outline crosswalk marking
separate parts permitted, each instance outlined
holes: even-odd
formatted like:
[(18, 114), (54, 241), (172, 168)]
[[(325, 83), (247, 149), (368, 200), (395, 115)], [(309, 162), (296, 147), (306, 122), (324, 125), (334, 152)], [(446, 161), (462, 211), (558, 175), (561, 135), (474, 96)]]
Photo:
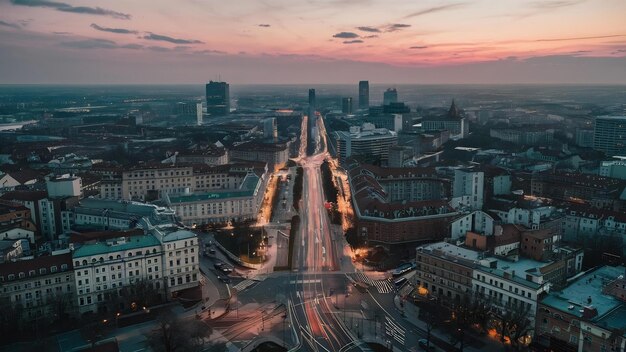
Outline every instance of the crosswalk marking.
[(386, 317), (385, 326), (385, 331), (387, 335), (391, 336), (397, 341), (401, 344), (404, 345), (405, 341), (405, 334), (406, 332), (404, 328), (398, 325), (392, 320), (388, 317)]
[(247, 279), (243, 281), (234, 286), (233, 288), (237, 290), (237, 292), (240, 292), (248, 288), (256, 283), (256, 281), (255, 280)]
[(392, 283), (391, 279), (373, 280), (366, 275), (365, 273), (361, 272), (357, 272), (353, 273), (349, 273), (350, 278), (357, 282), (362, 282), (370, 286), (374, 286), (379, 293), (387, 293), (395, 291)]

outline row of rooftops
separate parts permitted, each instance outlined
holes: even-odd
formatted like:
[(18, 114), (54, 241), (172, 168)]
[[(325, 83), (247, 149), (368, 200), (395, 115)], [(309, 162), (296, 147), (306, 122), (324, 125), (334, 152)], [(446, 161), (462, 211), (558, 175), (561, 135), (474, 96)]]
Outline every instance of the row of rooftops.
[(450, 182), (437, 177), (435, 169), (418, 167), (412, 168), (383, 168), (366, 164), (362, 165), (352, 160), (347, 165), (352, 190), (351, 194), (358, 208), (358, 213), (363, 216), (391, 219), (399, 219), (453, 214), (457, 212), (444, 200), (431, 200), (391, 203), (387, 201), (387, 193), (381, 184), (382, 182), (405, 179), (420, 179), (440, 183)]
[(250, 142), (245, 142), (232, 146), (231, 149), (233, 151), (256, 152), (270, 152), (274, 153), (277, 152), (281, 152), (289, 148), (287, 143), (263, 143), (255, 141), (248, 141)]
[(391, 179), (422, 178), (434, 178), (438, 176), (435, 168), (418, 167), (404, 168), (384, 168), (369, 164), (363, 164), (350, 169), (350, 176), (355, 177), (361, 174), (374, 176), (373, 177), (378, 180), (385, 179), (393, 180)]
[(48, 255), (32, 258), (7, 262), (0, 264), (0, 283), (5, 284), (9, 281), (14, 280), (21, 280), (21, 279), (38, 277), (56, 273), (65, 272), (73, 270), (72, 259), (72, 255), (68, 250), (64, 253), (53, 255)]
[(261, 183), (263, 182), (262, 178), (253, 173), (247, 173), (244, 178), (238, 189), (234, 190), (233, 189), (222, 191), (197, 193), (185, 194), (167, 195), (167, 204), (174, 205), (184, 203), (196, 202), (221, 199), (225, 199), (247, 197), (251, 197), (256, 195)]
[(434, 256), (469, 267), (469, 268), (501, 277), (537, 290), (542, 286), (540, 278), (543, 274), (541, 269), (550, 266), (554, 262), (541, 262), (526, 258), (521, 258), (516, 261), (511, 261), (490, 256), (485, 252), (478, 251), (468, 248), (445, 242), (439, 242), (422, 246), (417, 248), (418, 254), (423, 253)]
[(194, 174), (201, 174), (205, 173), (209, 174), (222, 173), (230, 173), (245, 172), (249, 170), (253, 170), (256, 172), (263, 172), (266, 166), (266, 162), (246, 161), (236, 161), (238, 162), (222, 165), (211, 165), (200, 163), (161, 163), (155, 162), (143, 163), (127, 166), (127, 165), (97, 164), (91, 169), (95, 172), (106, 172), (118, 174), (125, 172), (140, 171), (157, 170), (178, 169), (191, 168)]
[(21, 204), (10, 201), (4, 200), (0, 200), (0, 217), (13, 217), (11, 218), (17, 217), (18, 212), (31, 212), (28, 208)]
[[(168, 242), (190, 239), (196, 237), (195, 233), (185, 230), (171, 224), (165, 224), (142, 229), (138, 228), (122, 231), (111, 231), (97, 232), (75, 233), (70, 236), (70, 248), (48, 255), (33, 257), (28, 257), (0, 264), (0, 284), (16, 280), (29, 279), (56, 273), (70, 271), (74, 269), (73, 260), (80, 258), (102, 255), (102, 260), (107, 260), (107, 254), (115, 252), (127, 252), (133, 254), (160, 254), (163, 250), (149, 247), (157, 247)], [(117, 259), (109, 257), (108, 260)]]
[(569, 172), (544, 172), (533, 174), (533, 180), (540, 181), (545, 181), (557, 183), (566, 186), (579, 186), (600, 189), (609, 189), (607, 188), (622, 190), (626, 187), (626, 181), (614, 178), (605, 177), (592, 174), (588, 174)]

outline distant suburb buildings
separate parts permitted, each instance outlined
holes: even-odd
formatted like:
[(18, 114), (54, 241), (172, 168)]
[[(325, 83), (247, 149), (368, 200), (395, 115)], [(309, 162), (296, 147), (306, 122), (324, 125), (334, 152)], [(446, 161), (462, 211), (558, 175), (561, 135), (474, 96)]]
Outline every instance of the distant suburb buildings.
[(441, 116), (437, 116), (425, 118), (422, 122), (422, 129), (425, 131), (431, 131), (448, 130), (450, 133), (450, 138), (456, 139), (468, 137), (469, 131), (469, 125), (465, 118), (461, 114), (454, 101), (452, 103), (447, 114)]

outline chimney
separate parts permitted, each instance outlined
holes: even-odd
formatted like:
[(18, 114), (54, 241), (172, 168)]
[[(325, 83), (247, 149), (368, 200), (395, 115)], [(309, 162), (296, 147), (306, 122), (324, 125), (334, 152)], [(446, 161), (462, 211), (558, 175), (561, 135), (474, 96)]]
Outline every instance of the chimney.
[(588, 320), (592, 319), (598, 315), (598, 312), (596, 308), (592, 306), (585, 306), (583, 310), (582, 318)]

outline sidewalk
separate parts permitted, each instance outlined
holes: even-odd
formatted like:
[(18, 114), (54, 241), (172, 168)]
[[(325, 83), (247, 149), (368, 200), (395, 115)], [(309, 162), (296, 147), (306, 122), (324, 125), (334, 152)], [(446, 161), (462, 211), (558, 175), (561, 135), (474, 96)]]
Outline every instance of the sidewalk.
[[(403, 307), (401, 304), (401, 298), (397, 294), (394, 298), (394, 303), (397, 309), (402, 311), (404, 319), (416, 327), (420, 330), (425, 332), (427, 327), (426, 323), (418, 319), (419, 313), (419, 309), (415, 304), (408, 300), (403, 302)], [(498, 352), (506, 350), (503, 345), (496, 341), (467, 332), (471, 339), (479, 342), (482, 346), (478, 347), (467, 345), (472, 341), (466, 341), (464, 351), (487, 352)], [(431, 336), (436, 340), (440, 340), (450, 345), (450, 336), (439, 329), (431, 329)], [(446, 346), (436, 346), (444, 348)], [(432, 343), (436, 341), (431, 341)]]

